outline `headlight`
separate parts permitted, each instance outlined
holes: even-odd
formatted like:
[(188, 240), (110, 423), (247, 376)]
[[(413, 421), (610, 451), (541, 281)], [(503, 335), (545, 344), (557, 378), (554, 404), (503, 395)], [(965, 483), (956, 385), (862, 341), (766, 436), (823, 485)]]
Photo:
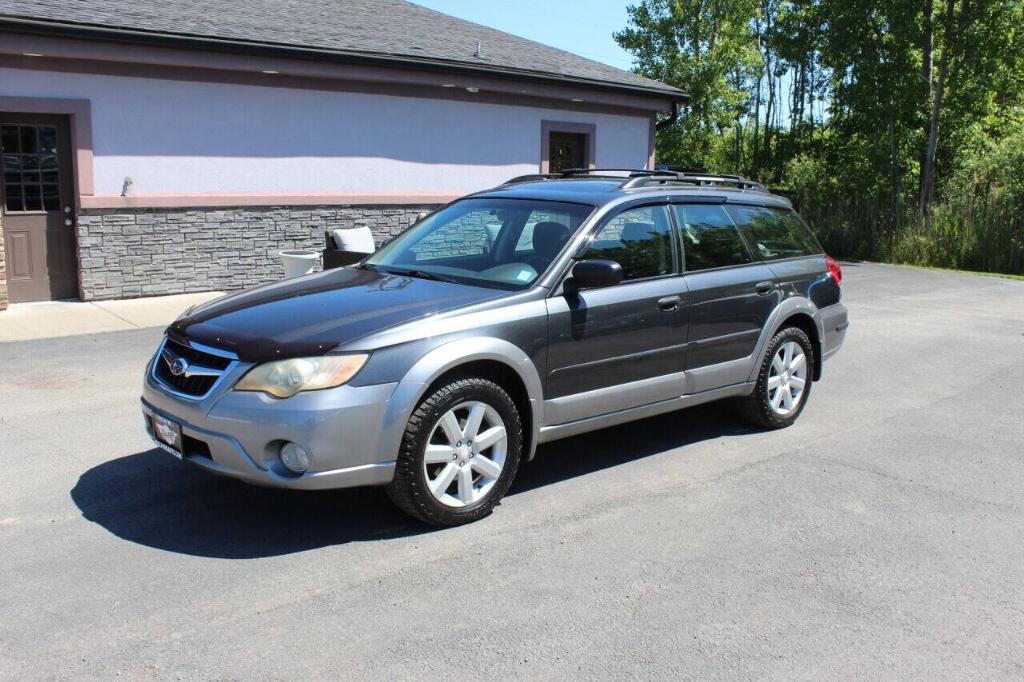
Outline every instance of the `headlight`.
[(354, 354), (350, 355), (333, 355), (305, 358), (297, 358), (260, 364), (250, 370), (235, 386), (235, 390), (263, 392), (278, 398), (287, 398), (299, 392), (325, 389), (339, 386), (347, 382), (362, 368), (369, 356), (365, 354)]

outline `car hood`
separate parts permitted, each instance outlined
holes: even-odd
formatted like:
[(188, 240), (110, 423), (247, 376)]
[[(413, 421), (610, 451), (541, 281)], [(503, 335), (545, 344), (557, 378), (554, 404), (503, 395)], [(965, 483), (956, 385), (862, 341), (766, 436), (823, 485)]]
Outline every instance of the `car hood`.
[(460, 307), (508, 295), (509, 291), (388, 274), (362, 269), (340, 268), (267, 285), (221, 298), (193, 309), (170, 325), (167, 334), (181, 341), (192, 341), (233, 352), (243, 361), (258, 362), (282, 358), (323, 354), (340, 344), (349, 343), (370, 334)]

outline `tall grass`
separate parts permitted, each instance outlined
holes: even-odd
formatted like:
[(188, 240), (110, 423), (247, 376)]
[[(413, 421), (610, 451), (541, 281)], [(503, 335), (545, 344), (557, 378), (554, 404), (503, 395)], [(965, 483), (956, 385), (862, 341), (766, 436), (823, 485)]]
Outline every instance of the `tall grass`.
[(819, 192), (800, 191), (797, 196), (801, 212), (814, 229), (828, 252), (837, 257), (1008, 274), (1024, 274), (1024, 199), (1014, 192), (952, 193), (953, 197), (933, 206), (925, 216), (917, 206), (905, 201), (894, 207), (855, 194), (824, 196)]

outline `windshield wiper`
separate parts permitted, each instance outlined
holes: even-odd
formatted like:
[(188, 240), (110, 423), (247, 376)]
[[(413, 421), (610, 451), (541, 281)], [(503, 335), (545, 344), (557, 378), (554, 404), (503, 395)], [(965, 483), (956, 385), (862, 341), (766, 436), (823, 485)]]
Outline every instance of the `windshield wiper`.
[(459, 283), (458, 279), (444, 275), (428, 271), (413, 269), (396, 269), (391, 268), (381, 271), (391, 274), (431, 280), (452, 283)]

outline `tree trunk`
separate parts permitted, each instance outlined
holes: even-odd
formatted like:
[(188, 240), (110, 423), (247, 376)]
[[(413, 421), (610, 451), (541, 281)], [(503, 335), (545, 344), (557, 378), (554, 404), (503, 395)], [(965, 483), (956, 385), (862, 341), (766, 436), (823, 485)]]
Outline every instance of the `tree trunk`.
[[(928, 138), (921, 178), (919, 205), (922, 213), (927, 213), (934, 194), (935, 172), (935, 159), (937, 151), (942, 104), (946, 85), (952, 48), (956, 38), (952, 19), (956, 0), (947, 0), (946, 15), (946, 28), (941, 55), (939, 59), (939, 69), (932, 101)], [(961, 12), (965, 11), (968, 0), (964, 0)]]
[[(932, 101), (933, 95), (934, 45), (934, 11), (933, 0), (925, 0), (923, 11), (923, 24), (924, 28), (922, 46), (922, 78), (926, 98), (929, 103)], [(919, 180), (919, 187), (923, 187), (925, 183), (925, 173), (927, 154), (926, 150), (920, 157)], [(924, 133), (927, 138), (930, 134), (930, 120), (924, 125)]]
[(897, 145), (895, 135), (894, 111), (895, 107), (892, 103), (889, 107), (888, 118), (888, 139), (890, 150), (890, 173), (891, 205), (894, 217), (896, 215), (899, 195), (899, 175)]

